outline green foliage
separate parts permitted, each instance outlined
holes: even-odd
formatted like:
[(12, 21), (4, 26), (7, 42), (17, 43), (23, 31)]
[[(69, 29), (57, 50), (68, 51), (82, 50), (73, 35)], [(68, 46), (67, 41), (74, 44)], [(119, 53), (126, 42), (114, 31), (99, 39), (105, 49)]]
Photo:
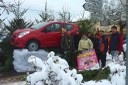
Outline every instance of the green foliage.
[(94, 79), (94, 77), (97, 75), (98, 71), (99, 70), (88, 70), (86, 71), (79, 71), (78, 73), (83, 75), (83, 81), (95, 80)]
[(10, 42), (2, 42), (1, 45), (1, 47), (3, 51), (3, 56), (2, 57), (4, 58), (2, 58), (4, 62), (3, 65), (4, 63), (3, 67), (4, 65), (4, 70), (7, 71), (9, 71), (13, 69), (13, 63), (12, 65), (13, 57), (13, 49), (14, 49)]
[(5, 29), (9, 31), (9, 36), (11, 36), (7, 38), (10, 38), (14, 31), (16, 31), (18, 29), (29, 27), (30, 27), (34, 24), (32, 22), (28, 22), (24, 20), (26, 19), (23, 19), (24, 14), (27, 12), (27, 9), (21, 9), (20, 7), (22, 4), (23, 3), (19, 0), (17, 2), (16, 1), (14, 5), (13, 3), (14, 7), (10, 8), (9, 11), (15, 16), (13, 20), (9, 21), (9, 25), (5, 25)]
[(97, 70), (93, 70), (79, 71), (78, 73), (83, 75), (83, 79), (84, 77), (83, 81), (85, 81), (96, 80), (97, 81), (103, 79), (108, 79), (109, 77), (110, 72), (110, 68), (109, 67), (105, 67), (107, 68)]
[(89, 32), (94, 33), (95, 29), (95, 27), (96, 21), (86, 19), (84, 20), (79, 20), (78, 22), (79, 28), (81, 33), (86, 33), (87, 34)]
[(111, 68), (107, 67), (103, 69), (100, 69), (97, 75), (94, 79), (96, 80), (107, 79), (109, 78), (110, 70), (110, 69)]
[(22, 81), (26, 81), (27, 76), (26, 75), (22, 75), (18, 78)]
[(9, 42), (9, 41), (11, 37), (15, 30), (16, 31), (18, 29), (30, 27), (34, 24), (30, 22), (26, 22), (24, 19), (20, 18), (21, 19), (17, 18), (15, 18), (11, 21), (9, 21), (9, 25), (5, 25), (5, 29), (9, 31), (9, 32), (4, 40)]
[(27, 22), (23, 19), (22, 18), (18, 19), (19, 18), (15, 18), (11, 21), (9, 21), (9, 25), (5, 25), (5, 28), (11, 33), (9, 34), (14, 34), (12, 33), (18, 29), (23, 28), (30, 27), (34, 24), (30, 22)]

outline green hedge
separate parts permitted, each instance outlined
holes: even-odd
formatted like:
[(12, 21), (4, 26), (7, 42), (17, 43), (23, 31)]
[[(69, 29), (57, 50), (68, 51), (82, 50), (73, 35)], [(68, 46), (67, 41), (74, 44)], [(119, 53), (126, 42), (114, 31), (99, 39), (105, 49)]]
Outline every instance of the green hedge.
[(13, 57), (13, 52), (14, 48), (11, 44), (10, 42), (4, 42), (0, 43), (0, 44), (3, 51), (2, 56), (3, 54), (2, 58), (4, 62), (3, 63), (4, 69), (5, 71), (9, 71), (13, 69), (13, 63), (12, 65)]
[(97, 80), (108, 79), (109, 78), (110, 70), (110, 68), (109, 67), (105, 67), (107, 68), (97, 70), (93, 70), (79, 71), (78, 73), (83, 75), (83, 81), (87, 81), (94, 80), (99, 81)]

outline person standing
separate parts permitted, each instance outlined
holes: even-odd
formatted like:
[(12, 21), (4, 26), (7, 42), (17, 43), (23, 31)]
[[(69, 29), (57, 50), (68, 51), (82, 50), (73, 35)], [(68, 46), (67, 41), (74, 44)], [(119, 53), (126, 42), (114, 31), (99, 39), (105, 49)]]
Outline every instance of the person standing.
[[(106, 64), (106, 55), (108, 48), (108, 38), (104, 35), (104, 31), (102, 30), (100, 30), (99, 33), (98, 40), (99, 40), (97, 45), (98, 47), (96, 51), (97, 51), (97, 55), (98, 61), (101, 60), (101, 67), (103, 68)], [(95, 45), (95, 47), (96, 47), (96, 46)]]
[(67, 44), (65, 42), (67, 38), (66, 30), (63, 29), (62, 33), (61, 34), (62, 38), (61, 39), (61, 49), (63, 55), (66, 50)]
[(109, 48), (109, 53), (112, 55), (113, 61), (117, 61), (118, 63), (119, 60), (118, 55), (120, 55), (123, 47), (123, 36), (118, 32), (117, 31), (117, 27), (116, 26), (112, 26), (111, 29), (112, 30), (112, 34), (110, 35)]
[(99, 33), (96, 33), (94, 39), (94, 48), (99, 62), (100, 57), (99, 59), (100, 53), (100, 38)]
[(93, 49), (93, 44), (91, 40), (85, 35), (87, 34), (82, 34), (82, 36), (79, 42), (78, 49), (78, 51), (81, 51)]
[(81, 38), (81, 35), (79, 30), (77, 30), (73, 36), (74, 44), (74, 48), (73, 57), (74, 55), (73, 60), (74, 60), (73, 63), (74, 67), (77, 67), (77, 57), (79, 53), (78, 50), (78, 45)]
[(111, 34), (112, 36), (112, 31), (110, 29), (108, 39), (108, 51), (109, 53), (109, 49), (110, 39)]
[(77, 50), (78, 50), (78, 45), (81, 38), (80, 31), (78, 29), (74, 35), (73, 34), (74, 45), (74, 49)]

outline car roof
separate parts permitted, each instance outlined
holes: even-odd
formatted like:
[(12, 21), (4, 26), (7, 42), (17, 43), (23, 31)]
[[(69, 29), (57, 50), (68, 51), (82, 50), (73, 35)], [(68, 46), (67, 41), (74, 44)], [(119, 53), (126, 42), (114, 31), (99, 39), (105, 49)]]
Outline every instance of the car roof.
[(66, 23), (71, 24), (73, 23), (68, 22), (56, 21), (49, 21), (49, 23), (63, 23), (61, 24)]

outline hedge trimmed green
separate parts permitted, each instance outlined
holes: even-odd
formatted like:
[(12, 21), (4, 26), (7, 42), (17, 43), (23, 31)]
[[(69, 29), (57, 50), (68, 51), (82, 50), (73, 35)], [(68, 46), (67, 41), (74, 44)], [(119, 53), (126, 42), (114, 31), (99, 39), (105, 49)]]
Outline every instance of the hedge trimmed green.
[(103, 68), (105, 69), (93, 70), (79, 71), (78, 72), (78, 73), (83, 75), (83, 81), (87, 81), (94, 80), (99, 81), (97, 80), (108, 79), (109, 78), (110, 70), (110, 68), (108, 67)]

